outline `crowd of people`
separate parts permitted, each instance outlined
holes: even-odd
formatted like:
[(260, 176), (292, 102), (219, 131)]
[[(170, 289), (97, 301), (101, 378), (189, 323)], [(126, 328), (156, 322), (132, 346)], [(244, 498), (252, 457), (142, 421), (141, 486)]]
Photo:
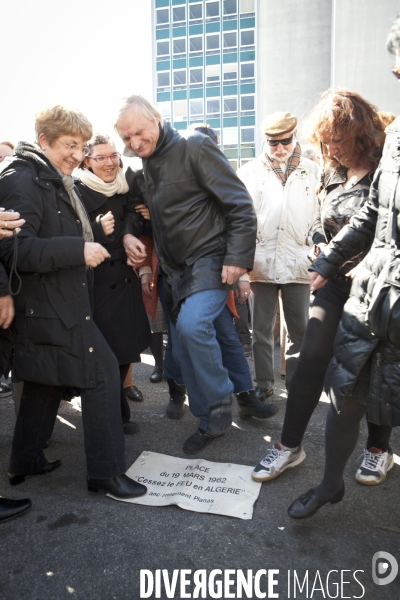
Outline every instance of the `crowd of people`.
[[(308, 119), (309, 141), (320, 151), (306, 159), (299, 144), (297, 117), (288, 111), (268, 115), (261, 124), (264, 143), (261, 155), (235, 172), (218, 146), (217, 134), (206, 124), (195, 124), (183, 135), (174, 129), (148, 101), (139, 95), (125, 99), (117, 115), (114, 129), (125, 145), (124, 155), (142, 158), (140, 170), (125, 169), (113, 139), (92, 129), (90, 121), (78, 111), (56, 105), (35, 115), (36, 142), (0, 143), (0, 373), (9, 374), (20, 393), (7, 479), (16, 486), (29, 476), (46, 475), (61, 466), (61, 460), (48, 461), (44, 451), (50, 439), (61, 400), (81, 395), (88, 491), (94, 493), (107, 492), (120, 499), (145, 495), (147, 488), (126, 475), (124, 436), (136, 433), (138, 426), (132, 419), (128, 400), (141, 401), (144, 397), (132, 380), (132, 365), (140, 361), (140, 353), (150, 346), (156, 361), (151, 382), (166, 380), (169, 391), (167, 418), (182, 419), (187, 397), (190, 411), (199, 420), (197, 430), (183, 443), (183, 453), (196, 454), (228, 431), (232, 423), (232, 402), (235, 397), (241, 419), (267, 419), (278, 413), (278, 406), (266, 401), (274, 395), (274, 329), (279, 297), (287, 334), (285, 342), (285, 380), (288, 396), (280, 443), (276, 441), (251, 474), (255, 481), (265, 482), (302, 463), (306, 457), (301, 441), (325, 386), (332, 402), (327, 414), (325, 471), (321, 483), (294, 501), (287, 512), (297, 520), (314, 515), (324, 504), (341, 502), (345, 492), (343, 472), (357, 441), (361, 418), (367, 417), (368, 433), (363, 460), (356, 473), (356, 482), (368, 486), (382, 484), (394, 463), (390, 442), (391, 428), (400, 424), (399, 382), (400, 378), (400, 255), (398, 119), (375, 108), (357, 93), (343, 89), (324, 92)], [(255, 385), (235, 325), (250, 299)], [(22, 515), (31, 505), (30, 500), (0, 499), (0, 522)], [(395, 75), (400, 79), (400, 19), (395, 20), (387, 46), (396, 56)], [(168, 343), (163, 356), (163, 331), (168, 330)]]

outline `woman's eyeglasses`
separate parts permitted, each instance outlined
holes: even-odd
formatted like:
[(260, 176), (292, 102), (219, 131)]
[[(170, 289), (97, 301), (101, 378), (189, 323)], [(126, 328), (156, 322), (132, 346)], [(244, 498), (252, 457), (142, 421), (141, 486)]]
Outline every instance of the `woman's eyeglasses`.
[(87, 156), (87, 158), (92, 159), (101, 164), (101, 163), (105, 163), (109, 158), (114, 162), (118, 162), (121, 156), (120, 153), (116, 152), (108, 156), (100, 155), (95, 157), (93, 156)]

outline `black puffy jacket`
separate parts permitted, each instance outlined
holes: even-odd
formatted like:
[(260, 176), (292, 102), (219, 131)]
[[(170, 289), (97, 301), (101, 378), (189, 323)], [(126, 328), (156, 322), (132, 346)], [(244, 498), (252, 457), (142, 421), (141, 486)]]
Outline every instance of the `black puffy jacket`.
[(400, 350), (391, 344), (379, 341), (370, 330), (367, 317), (367, 311), (376, 280), (383, 267), (388, 256), (386, 239), (390, 200), (393, 195), (396, 211), (396, 245), (400, 247), (400, 116), (386, 130), (387, 135), (382, 158), (374, 177), (370, 191), (369, 199), (362, 209), (339, 233), (310, 268), (327, 278), (335, 274), (343, 263), (362, 252), (370, 249), (365, 259), (361, 264), (353, 282), (349, 299), (345, 306), (335, 342), (334, 355), (327, 372), (325, 383), (328, 392), (338, 411), (351, 395), (357, 378), (369, 356), (373, 353), (368, 421), (384, 425), (400, 425)]
[[(18, 268), (22, 281), (21, 292), (14, 298), (16, 314), (9, 331), (13, 334), (14, 354), (13, 371), (17, 379), (52, 385), (88, 388), (95, 386), (95, 368), (96, 350), (94, 342), (94, 327), (90, 302), (88, 272), (84, 260), (84, 245), (81, 223), (71, 204), (60, 177), (40, 150), (30, 144), (22, 143), (16, 148), (16, 157), (0, 176), (0, 206), (18, 211), (26, 221), (18, 235)], [(13, 254), (13, 238), (6, 238), (0, 242), (0, 260), (9, 270)], [(5, 357), (8, 340), (8, 332), (0, 331), (1, 354)]]
[[(223, 265), (240, 266), (252, 270), (256, 238), (256, 219), (252, 201), (244, 185), (237, 176), (223, 154), (209, 137), (197, 132), (190, 133), (187, 137), (183, 137), (166, 122), (160, 132), (156, 149), (151, 156), (143, 159), (144, 190), (142, 183), (133, 181), (131, 185), (131, 193), (136, 184), (140, 202), (144, 200), (150, 210), (152, 230), (161, 268), (167, 276), (172, 287), (175, 304), (187, 296), (200, 290), (226, 287), (221, 282), (221, 269)], [(133, 216), (135, 202), (128, 199), (127, 209)]]

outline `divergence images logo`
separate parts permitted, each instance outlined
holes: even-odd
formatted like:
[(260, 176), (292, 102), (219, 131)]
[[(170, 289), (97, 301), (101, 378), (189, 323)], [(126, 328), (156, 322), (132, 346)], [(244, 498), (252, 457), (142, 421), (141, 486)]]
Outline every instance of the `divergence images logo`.
[(373, 582), (377, 585), (383, 586), (393, 582), (396, 577), (398, 573), (398, 564), (395, 558), (389, 553), (382, 551), (378, 551), (380, 552), (375, 553), (372, 560), (372, 574)]

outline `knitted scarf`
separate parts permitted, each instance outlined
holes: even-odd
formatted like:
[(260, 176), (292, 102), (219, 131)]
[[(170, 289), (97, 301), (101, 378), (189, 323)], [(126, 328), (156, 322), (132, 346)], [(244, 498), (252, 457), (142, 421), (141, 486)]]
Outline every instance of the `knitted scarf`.
[(287, 163), (286, 171), (284, 173), (282, 170), (279, 162), (275, 159), (273, 159), (267, 154), (264, 155), (264, 160), (267, 165), (269, 165), (282, 184), (283, 188), (285, 186), (286, 182), (290, 175), (298, 166), (300, 161), (301, 155), (301, 148), (298, 142), (296, 142), (296, 145), (292, 153), (289, 157)]
[(108, 197), (112, 197), (116, 194), (123, 194), (128, 193), (129, 187), (122, 169), (119, 167), (116, 177), (112, 183), (105, 182), (91, 171), (87, 169), (79, 169), (79, 178), (87, 187)]
[(80, 220), (82, 225), (83, 237), (86, 242), (93, 242), (94, 240), (93, 233), (88, 215), (85, 208), (80, 199), (75, 189), (74, 180), (72, 176), (65, 175), (62, 171), (56, 168), (56, 170), (61, 177), (63, 185), (69, 196), (72, 206)]

